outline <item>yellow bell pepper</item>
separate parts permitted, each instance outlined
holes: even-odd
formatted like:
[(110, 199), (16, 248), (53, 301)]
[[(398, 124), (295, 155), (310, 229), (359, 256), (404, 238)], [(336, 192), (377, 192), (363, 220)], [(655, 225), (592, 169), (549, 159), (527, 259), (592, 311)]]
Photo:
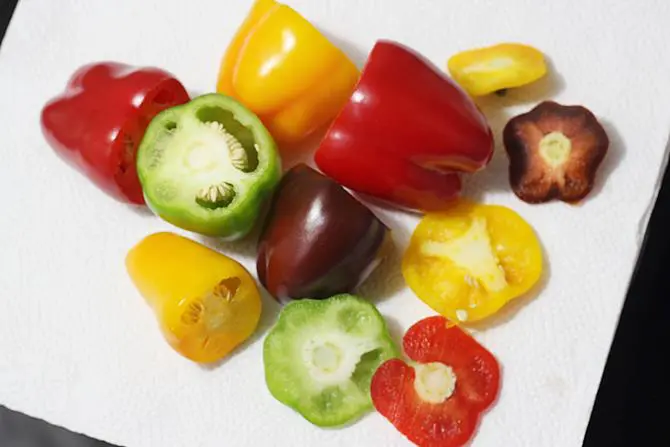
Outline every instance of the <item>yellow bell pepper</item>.
[(542, 252), (540, 244), (531, 226), (513, 210), (502, 206), (473, 204), (463, 201), (447, 212), (425, 215), (415, 230), (402, 261), (402, 273), (407, 283), (417, 296), (434, 310), (456, 323), (465, 323), (477, 321), (493, 315), (511, 300), (529, 291), (538, 281), (542, 272)]
[(542, 78), (547, 73), (547, 68), (543, 54), (538, 50), (528, 45), (509, 43), (504, 43), (484, 48), (480, 48), (461, 52), (451, 57), (448, 62), (448, 69), (454, 80), (472, 96), (479, 96), (525, 85)]
[(216, 91), (236, 98), (258, 115), (282, 148), (299, 142), (316, 130), (325, 126), (333, 119), (351, 95), (359, 76), (359, 71), (352, 61), (309, 22), (289, 6), (278, 3), (273, 0), (257, 0), (229, 46), (222, 60)]
[(236, 261), (187, 238), (163, 231), (146, 237), (130, 250), (126, 258), (127, 270), (136, 287), (154, 311), (166, 340), (179, 354), (195, 362), (208, 363), (220, 360), (251, 335), (256, 329), (261, 313), (261, 303), (259, 291), (253, 278), (243, 266)]

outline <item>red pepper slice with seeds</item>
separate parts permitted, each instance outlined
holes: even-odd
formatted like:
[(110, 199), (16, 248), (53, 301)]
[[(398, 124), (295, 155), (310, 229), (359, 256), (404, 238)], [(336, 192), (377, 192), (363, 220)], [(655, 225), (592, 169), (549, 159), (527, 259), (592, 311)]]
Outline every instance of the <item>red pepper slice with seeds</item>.
[(123, 202), (143, 205), (144, 199), (135, 164), (136, 153), (147, 126), (156, 114), (167, 108), (189, 102), (189, 96), (182, 84), (169, 73), (161, 69), (150, 67), (137, 67), (115, 62), (98, 62), (81, 67), (72, 75), (63, 92), (47, 102), (41, 112), (41, 127), (47, 142), (62, 159), (89, 178), (97, 186), (111, 196)]
[(468, 334), (442, 316), (427, 317), (416, 323), (408, 330), (403, 339), (404, 352), (411, 360), (410, 365), (399, 359), (388, 360), (377, 369), (371, 383), (371, 395), (375, 408), (412, 442), (422, 447), (451, 447), (462, 446), (472, 438), (476, 429), (481, 413), (492, 405), (498, 394), (500, 383), (500, 367), (495, 357)]

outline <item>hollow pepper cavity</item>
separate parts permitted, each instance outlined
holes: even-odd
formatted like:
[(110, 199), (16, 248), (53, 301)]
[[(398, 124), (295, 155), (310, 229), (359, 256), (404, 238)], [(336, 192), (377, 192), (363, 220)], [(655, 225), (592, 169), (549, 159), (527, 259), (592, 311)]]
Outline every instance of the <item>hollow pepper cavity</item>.
[(441, 316), (427, 317), (416, 323), (408, 330), (403, 339), (403, 350), (411, 361), (410, 365), (399, 359), (388, 360), (377, 369), (371, 381), (371, 395), (375, 408), (412, 442), (421, 447), (453, 447), (462, 446), (472, 439), (482, 412), (491, 406), (499, 393), (500, 383), (500, 367), (495, 357), (468, 334)]
[(369, 57), (355, 90), (349, 100), (330, 127), (315, 155), (316, 164), (326, 174), (348, 188), (405, 208), (426, 211), (448, 208), (460, 192), (461, 184), (458, 173), (472, 173), (486, 167), (493, 154), (493, 136), (485, 118), (467, 94), (446, 76), (415, 52), (395, 42), (381, 40), (376, 43)]
[(300, 142), (316, 130), (328, 124), (346, 102), (353, 89), (359, 74), (358, 69), (346, 55), (314, 27), (311, 23), (290, 7), (272, 0), (256, 0), (246, 19), (241, 25), (222, 59), (216, 91), (235, 97), (260, 116), (277, 142), (283, 147)]
[(145, 238), (130, 250), (126, 258), (127, 270), (134, 284), (150, 306), (159, 322), (162, 333), (171, 347), (181, 355), (195, 362), (208, 363), (218, 361), (227, 355), (255, 331), (260, 317), (261, 303), (259, 291), (253, 278), (243, 266), (236, 261), (187, 238), (167, 232), (153, 234)]
[(261, 282), (274, 297), (280, 301), (305, 298), (326, 298), (338, 293), (350, 292), (367, 277), (380, 261), (383, 253), (382, 246), (385, 240), (390, 244), (388, 229), (372, 212), (337, 183), (304, 164), (298, 164), (286, 173), (280, 183), (275, 194), (259, 240), (257, 266), (258, 276)]
[(167, 109), (153, 119), (138, 150), (137, 169), (147, 203), (151, 209), (163, 219), (183, 229), (230, 240), (242, 238), (253, 228), (265, 201), (270, 195), (281, 177), (281, 162), (273, 139), (256, 115), (231, 97), (214, 93), (197, 97), (187, 104)]
[(59, 156), (69, 164), (84, 174), (97, 186), (111, 196), (123, 202), (143, 205), (144, 200), (135, 165), (136, 152), (148, 124), (156, 114), (167, 108), (188, 102), (190, 97), (180, 82), (170, 73), (154, 67), (136, 67), (116, 62), (97, 62), (79, 68), (70, 78), (64, 91), (46, 103), (41, 112), (41, 127), (47, 141)]
[(408, 285), (420, 299), (437, 312), (457, 323), (468, 323), (480, 320), (495, 314), (507, 303), (530, 290), (540, 279), (543, 267), (541, 246), (531, 226), (518, 214), (509, 208), (495, 205), (480, 205), (462, 201), (446, 212), (426, 215), (415, 229), (402, 261), (402, 273)]

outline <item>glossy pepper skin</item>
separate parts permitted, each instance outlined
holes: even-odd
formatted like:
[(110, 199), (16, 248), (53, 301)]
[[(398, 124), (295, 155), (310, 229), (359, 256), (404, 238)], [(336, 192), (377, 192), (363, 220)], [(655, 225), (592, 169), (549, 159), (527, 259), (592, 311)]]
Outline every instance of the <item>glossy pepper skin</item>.
[(316, 130), (328, 124), (346, 102), (358, 78), (359, 71), (350, 59), (304, 18), (290, 7), (271, 0), (256, 0), (246, 19), (241, 25), (223, 57), (217, 87), (217, 91), (237, 98), (254, 112), (259, 115), (281, 147), (290, 146), (301, 141)]
[(464, 324), (484, 319), (498, 312), (505, 304), (529, 291), (540, 279), (543, 269), (542, 249), (533, 229), (519, 214), (509, 208), (495, 205), (482, 205), (462, 201), (446, 212), (426, 215), (415, 229), (402, 261), (402, 273), (408, 285), (418, 297), (434, 310), (453, 321)]
[(315, 155), (316, 164), (324, 173), (350, 189), (372, 196), (400, 207), (422, 211), (432, 211), (447, 208), (460, 193), (461, 187), (459, 172), (472, 173), (485, 167), (493, 155), (493, 137), (486, 120), (469, 97), (446, 76), (415, 52), (395, 42), (382, 40), (377, 42), (369, 56), (353, 95), (330, 127)]
[(185, 104), (167, 109), (153, 119), (141, 143), (137, 157), (137, 169), (147, 203), (151, 210), (165, 220), (180, 228), (205, 235), (231, 240), (241, 239), (249, 233), (257, 221), (263, 206), (281, 178), (281, 161), (274, 141), (257, 116), (233, 98), (213, 93), (200, 96)]
[(279, 302), (305, 298), (324, 299), (339, 293), (350, 292), (363, 281), (380, 260), (380, 249), (389, 229), (366, 207), (335, 182), (304, 164), (298, 164), (285, 174), (277, 189), (259, 241), (258, 249), (257, 268), (259, 280)]
[(427, 317), (416, 323), (408, 330), (403, 339), (403, 350), (412, 362), (412, 366), (399, 359), (393, 359), (386, 362), (377, 369), (371, 383), (371, 395), (375, 408), (412, 442), (421, 447), (455, 447), (462, 446), (472, 439), (482, 412), (491, 406), (499, 393), (500, 383), (500, 367), (495, 357), (468, 334), (441, 316)]
[(41, 113), (41, 128), (48, 143), (62, 159), (85, 175), (103, 191), (124, 203), (144, 204), (142, 190), (136, 173), (135, 162), (136, 152), (147, 126), (153, 117), (164, 109), (190, 101), (189, 96), (181, 83), (166, 71), (151, 67), (137, 67), (115, 62), (100, 62), (83, 66), (73, 74), (62, 93), (47, 102)]
[(527, 45), (512, 43), (503, 43), (492, 46), (464, 51), (451, 57), (448, 62), (448, 69), (452, 77), (472, 96), (481, 96), (522, 86), (536, 81), (544, 76), (547, 72), (547, 66), (543, 55), (539, 50)]
[(191, 240), (173, 233), (162, 232), (147, 236), (129, 251), (126, 258), (126, 267), (131, 279), (154, 312), (166, 341), (179, 354), (195, 362), (208, 363), (218, 361), (227, 355), (255, 331), (260, 317), (261, 303), (259, 291), (253, 278), (243, 266), (234, 260)]

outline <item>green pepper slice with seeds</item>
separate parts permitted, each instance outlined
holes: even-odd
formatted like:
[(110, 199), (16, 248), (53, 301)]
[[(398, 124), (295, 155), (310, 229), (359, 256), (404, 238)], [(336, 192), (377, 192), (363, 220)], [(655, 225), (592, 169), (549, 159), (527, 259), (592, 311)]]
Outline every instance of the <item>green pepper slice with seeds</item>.
[(275, 399), (296, 411), (312, 424), (322, 427), (336, 427), (355, 421), (373, 408), (370, 392), (370, 382), (377, 368), (388, 359), (400, 357), (399, 350), (390, 337), (385, 320), (373, 304), (352, 294), (339, 294), (324, 300), (304, 299), (292, 302), (283, 307), (278, 320), (265, 339), (263, 356), (266, 384)]
[(185, 230), (229, 240), (237, 240), (247, 235), (254, 226), (264, 202), (268, 199), (281, 178), (281, 163), (275, 142), (258, 117), (235, 99), (221, 94), (204, 94), (187, 103), (164, 110), (151, 121), (138, 150), (137, 170), (147, 205), (156, 214), (166, 221)]

